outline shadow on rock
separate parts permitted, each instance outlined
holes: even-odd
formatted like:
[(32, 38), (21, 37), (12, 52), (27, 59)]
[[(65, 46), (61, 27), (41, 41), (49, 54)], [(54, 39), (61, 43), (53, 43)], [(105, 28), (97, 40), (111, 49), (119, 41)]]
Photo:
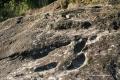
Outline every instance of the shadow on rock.
[(83, 38), (83, 39), (78, 40), (76, 45), (74, 47), (74, 53), (76, 54), (82, 51), (82, 50), (85, 46), (88, 39), (87, 38)]
[(70, 70), (79, 68), (85, 61), (85, 55), (83, 53), (79, 55), (74, 59), (73, 58), (71, 65), (67, 67), (67, 70)]
[(14, 54), (8, 57), (12, 60), (18, 58), (19, 56), (21, 60), (28, 59), (36, 59), (44, 57), (48, 55), (48, 53), (56, 49), (57, 48), (68, 45), (69, 43), (70, 45), (70, 40), (64, 41), (64, 39), (59, 39), (55, 41), (50, 43), (45, 46), (44, 46), (41, 48), (36, 48), (29, 51), (25, 51), (22, 53), (20, 53)]
[(51, 69), (55, 68), (57, 66), (57, 62), (53, 62), (51, 63), (50, 63), (46, 65), (41, 66), (34, 69), (34, 72), (39, 72)]

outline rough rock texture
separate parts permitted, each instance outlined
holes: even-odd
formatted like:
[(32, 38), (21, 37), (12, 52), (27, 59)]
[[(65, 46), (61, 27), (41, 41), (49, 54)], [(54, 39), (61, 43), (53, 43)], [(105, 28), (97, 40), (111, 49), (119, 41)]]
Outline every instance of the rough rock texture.
[(43, 13), (37, 15), (25, 16), (18, 17), (9, 19), (1, 23), (0, 24), (0, 80), (56, 80), (120, 80), (120, 24), (120, 15), (119, 11), (112, 12), (113, 8), (114, 7), (107, 5), (109, 6), (103, 6), (83, 7), (72, 10), (60, 10), (55, 12)]

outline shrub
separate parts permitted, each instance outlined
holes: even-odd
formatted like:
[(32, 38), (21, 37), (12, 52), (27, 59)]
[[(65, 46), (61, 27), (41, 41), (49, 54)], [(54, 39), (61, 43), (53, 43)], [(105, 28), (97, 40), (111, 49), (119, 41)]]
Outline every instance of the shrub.
[(18, 16), (25, 13), (28, 9), (37, 8), (43, 7), (43, 6), (47, 5), (52, 2), (56, 0), (0, 0), (0, 21), (6, 20), (6, 19), (11, 17)]
[[(2, 21), (6, 19), (11, 17), (18, 16), (26, 12), (28, 9), (39, 8), (49, 4), (57, 0), (0, 0), (0, 21)], [(62, 8), (67, 8), (69, 3), (73, 3), (77, 4), (75, 3), (80, 4), (92, 4), (103, 3), (107, 3), (105, 2), (112, 4), (112, 5), (120, 3), (120, 1), (118, 0), (59, 0)]]

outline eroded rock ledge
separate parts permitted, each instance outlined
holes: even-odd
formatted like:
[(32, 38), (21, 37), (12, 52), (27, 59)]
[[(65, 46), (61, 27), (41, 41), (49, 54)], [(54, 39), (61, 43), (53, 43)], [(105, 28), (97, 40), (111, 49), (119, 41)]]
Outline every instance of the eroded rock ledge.
[(46, 80), (50, 79), (59, 80), (70, 80), (68, 79), (76, 80), (74, 79), (83, 80), (119, 80), (120, 78), (120, 22), (120, 14), (118, 11), (114, 12), (110, 11), (114, 9), (110, 6), (102, 6), (98, 7), (94, 6), (92, 7), (85, 7), (73, 10), (66, 10), (62, 11), (62, 10), (52, 13), (48, 12), (49, 13), (42, 13), (37, 15), (25, 16), (18, 17), (9, 19), (1, 23), (0, 24), (0, 79), (3, 80), (37, 80), (41, 79)]

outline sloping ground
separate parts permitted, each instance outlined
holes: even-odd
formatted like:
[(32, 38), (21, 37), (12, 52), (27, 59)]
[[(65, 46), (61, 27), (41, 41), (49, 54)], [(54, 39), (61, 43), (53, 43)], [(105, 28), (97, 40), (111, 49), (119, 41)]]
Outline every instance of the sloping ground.
[(9, 19), (1, 23), (0, 24), (0, 79), (3, 80), (37, 80), (41, 79), (46, 80), (52, 80), (50, 79), (57, 80), (100, 80), (120, 80), (120, 30), (119, 32), (120, 24), (120, 13), (117, 11), (112, 12), (113, 8), (114, 7), (107, 5), (109, 6), (100, 6), (84, 7), (72, 10), (60, 10), (55, 12), (43, 13), (37, 15), (25, 16), (18, 17)]
[(59, 1), (56, 1), (52, 2), (52, 3), (41, 8), (33, 9), (28, 11), (27, 10), (25, 14), (28, 15), (34, 15), (47, 12), (53, 12), (60, 9), (61, 8), (60, 5)]

